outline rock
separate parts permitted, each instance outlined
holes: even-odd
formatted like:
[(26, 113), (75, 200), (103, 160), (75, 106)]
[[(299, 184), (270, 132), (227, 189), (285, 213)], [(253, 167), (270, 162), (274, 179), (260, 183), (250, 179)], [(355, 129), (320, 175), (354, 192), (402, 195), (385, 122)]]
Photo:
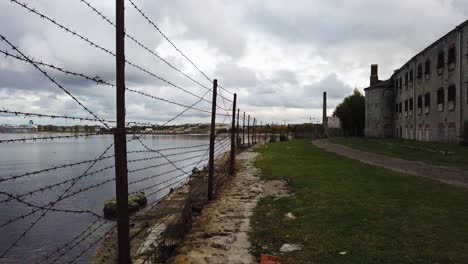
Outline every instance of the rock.
[(262, 193), (263, 192), (262, 188), (256, 185), (252, 186), (251, 185), (250, 192), (251, 193), (257, 195)]
[(224, 249), (224, 250), (226, 249), (226, 245), (225, 245), (218, 243), (213, 243), (212, 242), (211, 247), (218, 249)]
[(290, 212), (286, 214), (285, 214), (284, 218), (287, 220), (293, 220), (297, 218)]
[(147, 200), (146, 196), (144, 192), (140, 192), (130, 195), (129, 196), (129, 201), (131, 200), (135, 202), (140, 206), (142, 207), (146, 205), (147, 205)]
[(192, 173), (195, 174), (197, 174), (203, 171), (201, 171), (201, 170), (195, 167), (192, 169)]
[(342, 255), (346, 255), (348, 253), (345, 251), (341, 252), (338, 254)]
[[(128, 209), (130, 213), (136, 212), (137, 211), (141, 208), (147, 205), (147, 199), (144, 192), (140, 192), (138, 193), (132, 194), (128, 196)], [(106, 218), (111, 219), (116, 217), (117, 210), (117, 206), (115, 198), (112, 199), (105, 202), (103, 210), (104, 216)]]
[(283, 244), (280, 249), (280, 251), (284, 253), (289, 252), (295, 251), (302, 250), (303, 246), (298, 244)]

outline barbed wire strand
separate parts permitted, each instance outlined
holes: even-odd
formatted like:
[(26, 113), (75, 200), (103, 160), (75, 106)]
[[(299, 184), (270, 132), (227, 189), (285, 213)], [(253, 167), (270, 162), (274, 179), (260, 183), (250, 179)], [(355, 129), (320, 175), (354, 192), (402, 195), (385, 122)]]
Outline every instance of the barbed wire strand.
[[(73, 35), (86, 42), (90, 45), (116, 58), (116, 54), (108, 49), (103, 47), (80, 34), (57, 22), (56, 19), (51, 18), (39, 12), (35, 9), (31, 8), (25, 3), (21, 2), (17, 0), (10, 0), (11, 2), (16, 4), (43, 19), (45, 19), (58, 27), (68, 33)], [(184, 92), (200, 99), (201, 97), (177, 85), (154, 73), (126, 59), (126, 63), (139, 70), (177, 89), (184, 91)], [(210, 103), (210, 100), (202, 99)]]
[[(207, 87), (194, 79), (176, 67), (146, 46), (139, 41), (134, 37), (130, 35), (127, 33), (125, 33), (125, 36), (129, 38), (131, 40), (136, 44), (151, 54), (156, 57), (167, 65), (174, 70), (178, 72), (193, 82), (206, 89), (210, 90), (211, 89)], [(79, 0), (87, 6), (95, 13), (105, 21), (109, 24), (115, 28), (116, 26), (114, 22), (113, 22), (106, 16), (103, 13), (99, 11), (93, 6), (88, 2), (84, 0)]]
[[(1, 252), (0, 258), (2, 258), (6, 256), (10, 251), (13, 247), (17, 246), (19, 241), (23, 239), (34, 227), (40, 220), (44, 218), (47, 213), (59, 202), (64, 199), (64, 198), (71, 188), (75, 187), (74, 186), (78, 181), (79, 180), (73, 181), (66, 190), (62, 192), (57, 199), (46, 206), (44, 206), (45, 210), (41, 209), (38, 210), (43, 210), (42, 214), (27, 227), (24, 232), (22, 232), (20, 236), (16, 239), (14, 241), (2, 254)], [(115, 143), (111, 143), (99, 157), (100, 158), (101, 158), (106, 155), (109, 150), (114, 144)], [(91, 164), (84, 172), (83, 174), (88, 173), (94, 166), (98, 161), (97, 160)]]
[[(4, 35), (0, 34), (0, 40), (6, 43), (14, 50), (19, 54), (38, 70), (44, 75), (61, 90), (64, 92), (83, 108), (90, 114), (95, 118), (99, 120), (106, 128), (110, 127), (103, 121), (93, 112), (82, 103), (72, 94), (62, 85), (60, 84), (54, 79), (45, 71), (42, 69), (36, 64), (27, 56), (23, 53), (14, 45), (9, 41), (6, 39)], [(16, 0), (15, 0), (11, 0), (9, 1), (16, 2)]]

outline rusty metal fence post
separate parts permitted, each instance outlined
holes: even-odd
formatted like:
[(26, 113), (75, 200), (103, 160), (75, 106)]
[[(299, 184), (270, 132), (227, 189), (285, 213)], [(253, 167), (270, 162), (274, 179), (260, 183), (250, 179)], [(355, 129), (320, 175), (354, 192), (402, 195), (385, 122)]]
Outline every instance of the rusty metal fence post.
[(208, 176), (208, 200), (212, 200), (213, 198), (214, 173), (214, 157), (215, 133), (216, 111), (217, 89), (218, 85), (217, 83), (217, 79), (215, 79), (213, 83), (213, 91), (212, 106), (211, 119), (210, 138), (209, 153)]
[(263, 127), (263, 121), (261, 121), (260, 126), (259, 132), (258, 135), (258, 141), (261, 142), (261, 130), (265, 129)]
[(236, 148), (239, 149), (240, 147), (240, 138), (239, 134), (240, 132), (239, 123), (240, 113), (240, 109), (237, 109), (237, 120), (236, 137)]
[(247, 145), (249, 148), (251, 144), (250, 143), (250, 115), (248, 115), (247, 130)]
[(256, 134), (256, 118), (253, 119), (252, 134), (252, 144), (255, 145), (256, 143), (255, 132)]
[(235, 140), (236, 133), (236, 129), (235, 125), (236, 119), (236, 105), (237, 95), (238, 94), (234, 93), (233, 103), (232, 112), (232, 117), (231, 136), (231, 143), (230, 162), (230, 166), (229, 171), (231, 176), (234, 175), (235, 171), (235, 162), (236, 138)]
[(126, 138), (125, 117), (125, 37), (124, 0), (116, 0), (116, 118), (117, 122), (114, 137), (115, 165), (116, 198), (117, 210), (117, 226), (118, 264), (131, 264), (130, 250), (129, 227), (128, 196), (128, 181)]
[(243, 121), (242, 136), (242, 147), (245, 148), (245, 112), (243, 112)]

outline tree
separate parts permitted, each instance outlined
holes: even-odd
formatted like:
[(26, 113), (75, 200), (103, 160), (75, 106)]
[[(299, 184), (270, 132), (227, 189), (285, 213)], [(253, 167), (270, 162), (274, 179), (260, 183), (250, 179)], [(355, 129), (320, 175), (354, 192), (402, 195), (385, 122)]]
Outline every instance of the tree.
[(359, 90), (355, 89), (353, 92), (353, 94), (345, 98), (336, 108), (333, 114), (333, 116), (340, 118), (341, 123), (344, 135), (351, 136), (363, 136), (364, 129), (365, 125), (365, 98)]

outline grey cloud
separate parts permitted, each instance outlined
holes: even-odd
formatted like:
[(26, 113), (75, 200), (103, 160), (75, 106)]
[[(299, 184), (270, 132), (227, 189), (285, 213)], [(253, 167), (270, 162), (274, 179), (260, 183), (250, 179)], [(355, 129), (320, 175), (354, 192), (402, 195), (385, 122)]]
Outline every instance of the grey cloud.
[[(328, 91), (329, 106), (333, 107), (357, 85), (361, 88), (368, 83), (370, 63), (378, 63), (381, 79), (389, 77), (395, 67), (399, 66), (417, 52), (464, 20), (468, 11), (468, 3), (462, 0), (444, 1), (435, 0), (395, 1), (348, 0), (325, 1), (294, 0), (287, 3), (281, 0), (263, 1), (244, 0), (235, 2), (210, 0), (201, 2), (196, 0), (154, 1), (134, 0), (185, 53), (212, 78), (218, 78), (223, 86), (238, 93), (240, 106), (277, 118), (300, 109), (320, 109), (322, 92)], [(115, 82), (115, 58), (70, 35), (8, 1), (0, 2), (2, 33), (29, 56), (67, 69)], [(82, 116), (88, 114), (34, 68), (22, 62), (1, 58), (0, 63), (0, 95), (2, 107), (37, 112), (76, 114)], [(78, 0), (38, 0), (27, 2), (33, 7), (47, 14), (111, 51), (115, 49), (115, 31)], [(126, 9), (127, 32), (148, 47), (207, 87), (212, 85), (158, 34), (129, 4)], [(44, 68), (88, 107), (106, 119), (115, 119), (115, 91), (111, 88)], [(197, 95), (203, 95), (206, 91), (127, 39), (127, 59)], [(187, 105), (194, 103), (198, 99), (127, 64), (126, 77), (128, 87)], [(127, 92), (127, 116), (132, 119), (165, 122), (184, 108)], [(113, 21), (114, 18), (113, 1), (89, 0)], [(177, 122), (206, 121), (210, 118), (206, 113), (190, 110)], [(252, 38), (271, 49), (250, 52)], [(201, 102), (196, 107), (210, 109), (209, 103)], [(0, 49), (8, 48), (4, 43), (0, 43)], [(277, 63), (272, 57), (282, 60)], [(270, 109), (284, 109), (274, 112)]]

